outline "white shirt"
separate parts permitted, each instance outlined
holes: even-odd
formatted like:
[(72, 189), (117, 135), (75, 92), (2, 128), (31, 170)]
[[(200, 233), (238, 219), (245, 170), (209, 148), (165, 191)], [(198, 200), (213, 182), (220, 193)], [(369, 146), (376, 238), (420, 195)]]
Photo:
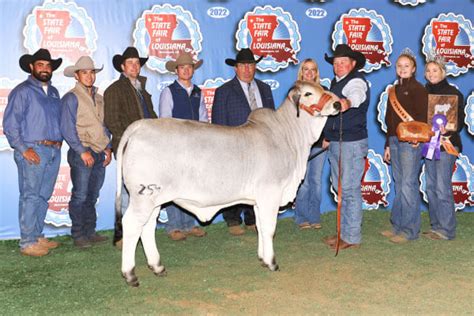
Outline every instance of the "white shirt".
[[(358, 108), (366, 99), (366, 94), (368, 87), (365, 81), (360, 78), (354, 78), (349, 81), (345, 86), (342, 91), (344, 97), (350, 100), (352, 108)], [(348, 75), (341, 77), (335, 77), (337, 83)]]

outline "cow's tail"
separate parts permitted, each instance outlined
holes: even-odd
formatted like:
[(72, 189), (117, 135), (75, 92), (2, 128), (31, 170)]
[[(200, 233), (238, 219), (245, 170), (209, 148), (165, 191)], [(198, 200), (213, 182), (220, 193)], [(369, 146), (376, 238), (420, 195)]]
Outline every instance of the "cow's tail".
[(115, 208), (115, 220), (113, 244), (121, 248), (121, 241), (123, 236), (122, 219), (122, 185), (123, 167), (122, 162), (125, 151), (129, 142), (130, 138), (133, 134), (141, 125), (141, 124), (137, 122), (129, 126), (125, 131), (120, 141), (118, 148), (116, 152), (116, 164), (117, 172), (116, 185)]

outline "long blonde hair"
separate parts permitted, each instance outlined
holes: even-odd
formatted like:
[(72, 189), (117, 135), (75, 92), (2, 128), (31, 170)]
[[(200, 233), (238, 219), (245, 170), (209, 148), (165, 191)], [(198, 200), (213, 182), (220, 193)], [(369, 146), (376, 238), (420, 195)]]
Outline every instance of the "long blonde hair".
[(303, 61), (300, 65), (297, 77), (297, 80), (304, 81), (303, 76), (303, 70), (304, 66), (308, 63), (312, 63), (315, 66), (316, 70), (316, 75), (314, 81), (316, 84), (320, 84), (319, 68), (318, 65), (315, 60), (311, 59), (312, 58), (308, 58), (304, 60)]

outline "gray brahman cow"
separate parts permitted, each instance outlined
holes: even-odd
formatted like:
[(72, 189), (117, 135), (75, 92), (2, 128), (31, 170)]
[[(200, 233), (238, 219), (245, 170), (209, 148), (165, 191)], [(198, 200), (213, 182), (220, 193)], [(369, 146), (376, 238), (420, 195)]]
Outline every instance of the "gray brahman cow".
[(155, 241), (156, 220), (162, 204), (172, 201), (194, 214), (203, 222), (211, 220), (220, 209), (236, 204), (254, 205), (258, 235), (258, 258), (272, 271), (279, 269), (274, 257), (273, 242), (279, 208), (294, 200), (298, 188), (305, 174), (310, 148), (320, 136), (328, 115), (337, 114), (340, 108), (337, 97), (325, 91), (318, 85), (298, 82), (278, 110), (260, 109), (252, 111), (246, 124), (236, 127), (222, 126), (193, 121), (166, 118), (140, 120), (129, 126), (121, 139), (117, 154), (116, 230), (120, 228), (120, 215), (122, 177), (130, 196), (129, 205), (123, 218), (122, 274), (129, 285), (138, 286), (138, 281), (134, 272), (136, 244), (141, 237), (149, 268), (158, 276), (165, 273)]

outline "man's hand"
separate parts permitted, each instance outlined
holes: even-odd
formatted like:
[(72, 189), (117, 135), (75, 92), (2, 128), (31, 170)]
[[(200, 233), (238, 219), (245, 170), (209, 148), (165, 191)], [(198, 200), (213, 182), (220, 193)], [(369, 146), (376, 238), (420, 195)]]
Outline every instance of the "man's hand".
[(322, 149), (325, 149), (329, 147), (330, 143), (331, 142), (325, 139), (323, 139), (322, 145)]
[(36, 152), (32, 148), (28, 148), (24, 153), (23, 151), (23, 157), (29, 162), (38, 165), (40, 162), (40, 158)]
[(94, 164), (94, 159), (92, 155), (89, 151), (86, 151), (80, 155), (81, 158), (83, 162), (86, 166), (86, 167), (91, 168)]
[(351, 101), (348, 99), (340, 99), (341, 107), (341, 112), (344, 112), (351, 108)]
[(103, 163), (104, 168), (105, 167), (109, 165), (111, 161), (112, 157), (112, 153), (110, 148), (108, 148), (104, 150), (105, 155), (105, 159)]

